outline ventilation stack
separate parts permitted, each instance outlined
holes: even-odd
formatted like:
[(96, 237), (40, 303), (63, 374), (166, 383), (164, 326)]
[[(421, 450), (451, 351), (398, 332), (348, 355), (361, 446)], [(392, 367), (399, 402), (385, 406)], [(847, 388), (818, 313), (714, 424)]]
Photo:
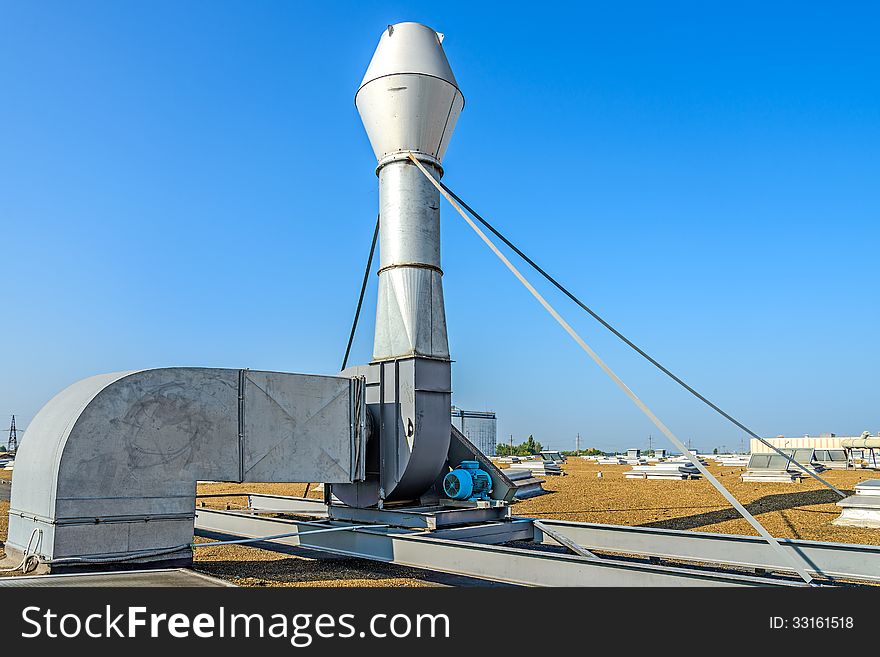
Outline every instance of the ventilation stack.
[(377, 160), (380, 225), (380, 268), (373, 359), (369, 366), (351, 368), (345, 373), (365, 375), (367, 382), (367, 402), (382, 430), (367, 454), (368, 481), (333, 487), (334, 494), (351, 506), (366, 507), (390, 501), (415, 500), (434, 485), (445, 466), (450, 443), (451, 374), (443, 294), (440, 252), (440, 194), (408, 157), (412, 152), (438, 180), (443, 174), (442, 161), (464, 101), (442, 47), (443, 35), (423, 25), (409, 22), (387, 26), (354, 99)]

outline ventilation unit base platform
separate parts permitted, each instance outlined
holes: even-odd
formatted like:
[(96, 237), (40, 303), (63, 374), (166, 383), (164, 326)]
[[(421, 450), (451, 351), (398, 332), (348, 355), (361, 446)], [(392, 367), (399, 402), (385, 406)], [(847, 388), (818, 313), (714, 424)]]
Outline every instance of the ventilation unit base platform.
[(434, 530), (471, 524), (499, 521), (510, 517), (510, 509), (506, 504), (493, 501), (481, 502), (457, 502), (450, 500), (442, 505), (414, 507), (406, 507), (399, 509), (365, 509), (336, 505), (332, 505), (327, 508), (328, 516), (331, 520), (353, 522), (359, 524), (373, 524), (412, 529)]

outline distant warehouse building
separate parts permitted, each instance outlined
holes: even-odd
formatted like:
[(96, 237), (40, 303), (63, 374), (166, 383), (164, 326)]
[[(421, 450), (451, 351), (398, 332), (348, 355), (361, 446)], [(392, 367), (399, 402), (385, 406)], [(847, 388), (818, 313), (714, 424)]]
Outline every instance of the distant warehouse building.
[[(780, 436), (772, 438), (766, 438), (767, 442), (780, 449), (799, 449), (803, 448), (824, 449), (842, 449), (842, 441), (846, 439), (859, 438), (857, 437), (837, 436), (832, 433), (826, 433), (818, 436), (788, 437)], [(771, 449), (756, 439), (751, 439), (750, 444), (751, 453), (771, 453)]]
[(451, 412), (451, 420), (453, 425), (472, 443), (484, 454), (488, 456), (495, 456), (497, 419), (495, 412), (467, 411), (453, 406)]

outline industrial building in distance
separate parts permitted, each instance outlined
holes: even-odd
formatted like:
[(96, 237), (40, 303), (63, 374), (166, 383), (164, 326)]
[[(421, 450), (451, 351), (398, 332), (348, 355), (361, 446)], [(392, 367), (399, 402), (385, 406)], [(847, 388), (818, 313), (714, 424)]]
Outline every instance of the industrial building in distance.
[(496, 440), (497, 418), (495, 412), (483, 411), (468, 411), (452, 406), (451, 413), (452, 424), (474, 445), (486, 456), (495, 456)]
[[(824, 433), (817, 436), (808, 435), (797, 437), (791, 437), (779, 436), (766, 439), (767, 443), (779, 449), (804, 449), (808, 448), (819, 449), (834, 449), (853, 448), (855, 442), (863, 439), (870, 434), (866, 433), (861, 436), (839, 436), (833, 433)], [(760, 453), (769, 453), (773, 451), (770, 447), (755, 439), (750, 440), (750, 450), (751, 454)]]

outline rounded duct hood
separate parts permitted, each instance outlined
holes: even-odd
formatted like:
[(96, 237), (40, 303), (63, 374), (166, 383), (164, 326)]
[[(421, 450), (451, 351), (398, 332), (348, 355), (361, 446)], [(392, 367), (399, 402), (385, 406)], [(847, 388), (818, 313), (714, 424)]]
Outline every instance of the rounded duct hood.
[(355, 102), (378, 162), (382, 164), (405, 156), (411, 150), (439, 166), (465, 102), (442, 47), (442, 35), (421, 24), (406, 22), (390, 26), (384, 31), (355, 98)]

